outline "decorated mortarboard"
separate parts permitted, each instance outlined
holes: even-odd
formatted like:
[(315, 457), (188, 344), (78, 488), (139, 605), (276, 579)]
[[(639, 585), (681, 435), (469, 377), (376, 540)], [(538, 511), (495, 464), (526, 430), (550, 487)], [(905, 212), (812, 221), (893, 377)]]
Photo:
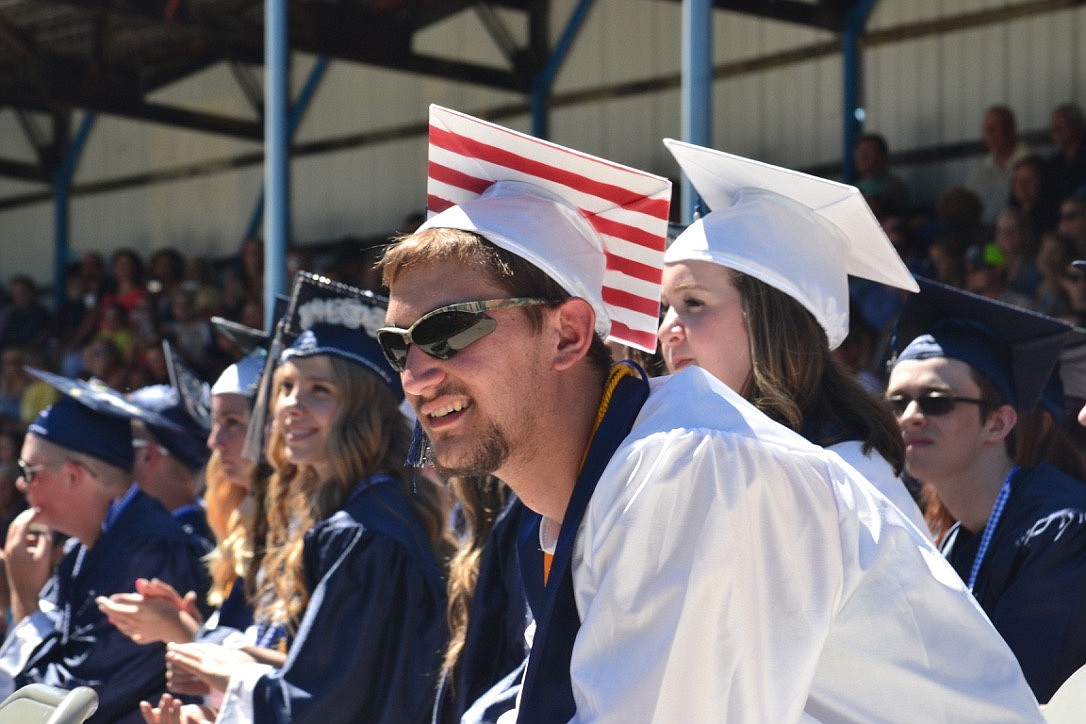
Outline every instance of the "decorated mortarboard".
[[(258, 349), (267, 349), (270, 345), (273, 333), (251, 327), (242, 323), (219, 316), (213, 316), (210, 320), (215, 329), (223, 334), (229, 339), (241, 350), (242, 354), (247, 355)], [(273, 320), (279, 320), (285, 314), (289, 303), (289, 297), (276, 294), (273, 311)]]
[[(306, 271), (298, 271), (295, 276), (286, 312), (279, 321), (262, 375), (246, 440), (245, 457), (258, 461), (263, 444), (264, 427), (269, 403), (274, 365), (296, 358), (327, 355), (347, 360), (367, 370), (383, 382), (400, 401), (404, 398), (399, 376), (388, 363), (376, 340), (376, 331), (384, 325), (387, 300), (368, 291), (332, 280)], [(287, 345), (283, 340), (293, 340)]]
[(895, 363), (905, 360), (943, 357), (961, 360), (974, 368), (998, 389), (1006, 402), (1025, 414), (1034, 409), (1072, 330), (1070, 325), (1050, 317), (926, 279), (920, 278), (920, 292), (907, 300), (896, 325), (891, 345), (896, 355)]
[(693, 223), (667, 248), (665, 264), (696, 260), (716, 263), (749, 275), (790, 296), (811, 312), (825, 331), (832, 350), (847, 337), (849, 322), (848, 274), (915, 292), (917, 284), (856, 187), (672, 139), (663, 139), (710, 212)]
[(474, 232), (541, 269), (571, 295), (587, 300), (595, 309), (598, 334), (652, 353), (655, 348), (663, 254), (668, 226), (671, 184), (668, 179), (597, 158), (433, 104), (430, 108), (428, 198), (429, 218), (419, 228), (451, 228)]
[(179, 429), (175, 423), (153, 411), (144, 409), (128, 400), (119, 392), (94, 379), (87, 381), (68, 378), (41, 370), (27, 367), (29, 373), (60, 391), (65, 396), (41, 412), (28, 428), (28, 432), (66, 449), (85, 454), (127, 471), (131, 471), (133, 460), (131, 421), (139, 420), (169, 429)]

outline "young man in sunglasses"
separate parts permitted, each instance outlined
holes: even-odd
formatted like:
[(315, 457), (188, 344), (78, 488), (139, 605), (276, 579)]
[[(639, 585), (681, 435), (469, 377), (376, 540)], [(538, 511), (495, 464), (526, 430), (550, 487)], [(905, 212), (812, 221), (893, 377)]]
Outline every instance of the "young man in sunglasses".
[[(644, 173), (613, 179), (610, 164), (442, 109), (431, 109), (431, 207), (445, 208), (388, 251), (382, 264), (390, 295), (386, 326), (378, 337), (432, 446), (431, 458), (441, 473), (493, 473), (507, 483), (528, 507), (542, 515), (538, 548), (553, 553), (541, 601), (533, 601), (536, 625), (516, 721), (879, 721), (1040, 721), (1040, 714), (1014, 657), (922, 533), (842, 460), (772, 421), (699, 367), (649, 381), (628, 364), (610, 366), (603, 337), (628, 334), (633, 316), (611, 304), (631, 297), (611, 290), (621, 268), (643, 272), (647, 253), (637, 267), (616, 256), (634, 246), (609, 238), (618, 227), (641, 223), (663, 236), (664, 224), (648, 224), (643, 216), (669, 189), (646, 192)], [(629, 201), (608, 219), (583, 210), (604, 194)], [(645, 329), (651, 335), (657, 323), (653, 305)], [(464, 309), (477, 302), (491, 311)]]
[(958, 521), (942, 543), (942, 551), (1016, 655), (1037, 698), (1045, 703), (1065, 679), (1086, 662), (1086, 517), (1086, 484), (1045, 463), (1033, 468), (1019, 468), (1013, 462), (1013, 435), (1018, 416), (1034, 409), (1070, 330), (1067, 324), (922, 279), (920, 294), (908, 301), (898, 326), (898, 339), (903, 346), (891, 372), (886, 395), (899, 420), (906, 445), (907, 472), (934, 489), (946, 510)]

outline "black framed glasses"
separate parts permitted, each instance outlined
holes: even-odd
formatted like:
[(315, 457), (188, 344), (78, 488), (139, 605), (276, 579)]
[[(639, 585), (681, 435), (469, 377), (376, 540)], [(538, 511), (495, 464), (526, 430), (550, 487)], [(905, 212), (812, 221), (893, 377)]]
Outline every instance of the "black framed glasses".
[(965, 403), (981, 405), (988, 405), (987, 400), (958, 396), (936, 391), (930, 391), (914, 398), (907, 395), (900, 394), (890, 395), (885, 398), (896, 416), (901, 417), (912, 402), (916, 401), (922, 413), (927, 416), (941, 416), (949, 413), (955, 409), (957, 403)]
[(21, 476), (27, 485), (31, 485), (37, 473), (49, 467), (49, 464), (31, 465), (24, 460), (19, 458), (16, 463)]
[(501, 309), (549, 304), (549, 300), (538, 298), (519, 297), (452, 304), (432, 310), (415, 321), (409, 328), (384, 327), (377, 330), (377, 339), (388, 362), (398, 373), (405, 370), (409, 347), (413, 344), (427, 354), (438, 359), (448, 359), (458, 352), (494, 331), (498, 323), (485, 312)]

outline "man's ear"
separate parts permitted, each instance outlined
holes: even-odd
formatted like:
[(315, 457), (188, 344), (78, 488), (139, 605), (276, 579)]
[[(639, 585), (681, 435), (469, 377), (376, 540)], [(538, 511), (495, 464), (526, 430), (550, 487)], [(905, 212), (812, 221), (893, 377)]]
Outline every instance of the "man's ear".
[(569, 368), (586, 356), (595, 336), (595, 312), (587, 301), (577, 296), (565, 301), (552, 311), (551, 322), (557, 332), (557, 345), (554, 351), (554, 369), (563, 370)]
[(1001, 405), (989, 414), (988, 418), (985, 423), (986, 428), (991, 440), (1000, 443), (1010, 434), (1017, 422), (1017, 414), (1014, 408), (1009, 405)]

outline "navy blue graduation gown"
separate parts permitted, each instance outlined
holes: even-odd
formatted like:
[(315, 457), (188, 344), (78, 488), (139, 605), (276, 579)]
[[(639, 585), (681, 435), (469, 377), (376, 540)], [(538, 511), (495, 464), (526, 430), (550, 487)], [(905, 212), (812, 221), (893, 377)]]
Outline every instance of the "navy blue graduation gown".
[(303, 555), (307, 587), (313, 592), (283, 668), (260, 678), (253, 690), (254, 719), (262, 724), (276, 722), (333, 724), (362, 722), (400, 724), (430, 721), (438, 672), (447, 639), (445, 582), (422, 525), (396, 483), (382, 483), (370, 486), (342, 510), (314, 526), (305, 534)]
[[(1045, 703), (1064, 680), (1086, 663), (1086, 484), (1063, 473), (1046, 463), (1033, 468), (1020, 470), (1012, 479), (1010, 495), (978, 574), (973, 594), (1017, 657), (1029, 684), (1040, 702)], [(963, 580), (967, 581), (982, 537), (957, 526), (944, 547), (944, 554)]]
[(70, 689), (84, 684), (97, 690), (100, 706), (88, 722), (143, 722), (137, 706), (141, 700), (156, 702), (166, 688), (164, 644), (138, 645), (110, 624), (95, 603), (95, 597), (134, 591), (135, 579), (157, 577), (181, 591), (195, 590), (203, 598), (208, 589), (208, 577), (201, 559), (202, 551), (193, 544), (163, 505), (138, 491), (92, 548), (75, 544), (62, 559), (52, 580), (49, 597), (57, 607), (55, 629), (33, 651), (24, 670), (16, 677), (16, 686), (39, 682)]
[[(495, 521), (480, 559), (477, 581), (471, 604), (463, 648), (450, 682), (444, 677), (439, 687), (434, 716), (434, 724), (452, 724), (460, 722), (468, 708), (472, 707), (474, 722), (493, 722), (503, 712), (513, 708), (520, 676), (509, 676), (514, 672), (522, 673), (528, 652), (524, 634), (532, 617), (526, 599), (517, 544), (518, 531), (527, 516), (535, 516), (512, 493)], [(511, 679), (512, 686), (491, 687)], [(542, 573), (537, 571), (540, 583), (542, 587)]]

